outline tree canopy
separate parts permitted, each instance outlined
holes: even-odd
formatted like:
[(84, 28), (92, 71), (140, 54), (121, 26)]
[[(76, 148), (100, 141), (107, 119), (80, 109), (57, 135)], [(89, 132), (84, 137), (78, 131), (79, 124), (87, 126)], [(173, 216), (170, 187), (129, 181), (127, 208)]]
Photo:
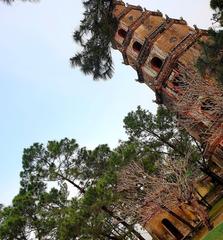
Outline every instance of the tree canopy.
[[(29, 239), (31, 235), (39, 239), (59, 239), (63, 240), (76, 239), (137, 239), (144, 240), (143, 236), (134, 228), (137, 223), (143, 224), (142, 219), (146, 219), (157, 212), (157, 205), (142, 213), (140, 209), (145, 202), (154, 197), (150, 191), (139, 190), (148, 185), (158, 189), (154, 182), (148, 181), (142, 186), (141, 180), (145, 175), (147, 180), (158, 179), (159, 184), (163, 180), (164, 187), (170, 184), (182, 190), (178, 194), (171, 192), (172, 203), (181, 198), (184, 202), (184, 194), (189, 194), (192, 188), (184, 189), (199, 176), (203, 174), (199, 169), (202, 156), (193, 139), (183, 131), (177, 129), (176, 118), (167, 109), (160, 107), (155, 115), (139, 107), (136, 111), (130, 112), (123, 121), (129, 140), (121, 141), (116, 148), (110, 149), (105, 143), (92, 150), (79, 146), (75, 140), (66, 138), (59, 141), (49, 141), (47, 145), (36, 143), (23, 151), (23, 168), (20, 175), (21, 179), (20, 193), (15, 197), (11, 206), (1, 207), (0, 212), (0, 238), (4, 240), (9, 239)], [(178, 183), (175, 179), (163, 174), (168, 159), (171, 159), (177, 169), (178, 163), (182, 163), (189, 158), (190, 165), (184, 165), (187, 169), (184, 173), (188, 180), (186, 185)], [(167, 202), (163, 202), (160, 206), (174, 214)], [(139, 166), (143, 175), (138, 179), (140, 170), (135, 166)], [(135, 182), (140, 184), (132, 184), (130, 175)], [(191, 174), (192, 169), (197, 169), (195, 174)], [(169, 181), (165, 184), (164, 177)]]
[(78, 66), (84, 74), (91, 74), (95, 80), (100, 79), (104, 79), (111, 78), (113, 73), (113, 65), (111, 53), (111, 48), (115, 31), (116, 31), (117, 25), (116, 20), (112, 17), (113, 4), (113, 0), (84, 0), (83, 4), (85, 11), (83, 15), (84, 17), (81, 21), (79, 29), (75, 31), (73, 37), (75, 42), (81, 46), (81, 50), (75, 54), (75, 56), (70, 59), (73, 66)]

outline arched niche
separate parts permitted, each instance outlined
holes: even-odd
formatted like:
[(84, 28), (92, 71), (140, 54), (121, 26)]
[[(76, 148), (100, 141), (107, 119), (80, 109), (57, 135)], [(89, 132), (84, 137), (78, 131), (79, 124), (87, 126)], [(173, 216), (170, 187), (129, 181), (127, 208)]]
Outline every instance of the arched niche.
[(156, 56), (152, 58), (151, 61), (151, 65), (152, 69), (156, 71), (157, 72), (159, 72), (163, 64), (163, 60), (158, 57), (157, 58)]
[(121, 28), (118, 30), (118, 34), (121, 38), (125, 38), (127, 35), (127, 31)]
[(142, 44), (140, 42), (136, 41), (135, 41), (132, 46), (133, 50), (138, 53), (140, 52), (142, 48)]

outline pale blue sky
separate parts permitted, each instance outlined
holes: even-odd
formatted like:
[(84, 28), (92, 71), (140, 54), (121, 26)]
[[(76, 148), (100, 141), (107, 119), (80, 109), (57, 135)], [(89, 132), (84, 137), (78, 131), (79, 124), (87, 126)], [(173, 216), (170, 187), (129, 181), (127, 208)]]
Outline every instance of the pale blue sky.
[[(119, 139), (125, 138), (122, 120), (129, 111), (136, 109), (137, 105), (141, 105), (145, 108), (155, 111), (154, 94), (144, 85), (135, 82), (136, 74), (131, 68), (121, 64), (122, 60), (121, 56), (118, 52), (114, 52), (114, 58), (116, 70), (112, 80), (95, 82), (89, 77), (84, 76), (78, 69), (72, 69), (69, 64), (69, 59), (77, 48), (72, 40), (73, 30), (78, 26), (81, 16), (81, 0), (43, 0), (35, 4), (18, 2), (10, 6), (0, 3), (0, 28), (1, 32), (0, 45), (0, 107), (1, 111), (0, 126), (0, 203), (9, 204), (13, 196), (19, 191), (19, 173), (21, 169), (21, 160), (23, 148), (29, 146), (35, 142), (47, 142), (47, 140), (60, 139), (66, 137), (77, 139), (81, 146), (94, 147), (101, 143), (108, 143), (111, 147), (115, 147)], [(209, 0), (188, 0), (184, 1), (174, 0), (129, 0), (128, 3), (138, 4), (152, 10), (158, 9), (172, 17), (178, 18), (182, 15), (191, 25), (196, 24), (200, 27), (205, 28), (211, 25), (211, 12), (209, 8)]]

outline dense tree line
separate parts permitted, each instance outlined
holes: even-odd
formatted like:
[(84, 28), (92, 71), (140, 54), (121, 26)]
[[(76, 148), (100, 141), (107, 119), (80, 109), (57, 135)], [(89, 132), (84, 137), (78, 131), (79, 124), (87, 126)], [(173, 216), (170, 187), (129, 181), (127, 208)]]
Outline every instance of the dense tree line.
[[(106, 145), (100, 145), (92, 150), (79, 146), (75, 140), (66, 138), (59, 141), (49, 141), (47, 145), (36, 143), (23, 151), (23, 167), (21, 175), (20, 193), (14, 198), (11, 206), (1, 207), (0, 214), (0, 239), (29, 239), (30, 235), (40, 239), (145, 239), (136, 229), (137, 222), (143, 225), (145, 219), (160, 207), (173, 214), (171, 202), (183, 201), (191, 202), (190, 207), (195, 210), (194, 197), (199, 200), (191, 185), (197, 178), (204, 175), (201, 168), (210, 169), (209, 163), (202, 159), (202, 154), (194, 140), (183, 131), (178, 130), (175, 116), (166, 109), (160, 107), (155, 115), (139, 107), (136, 111), (130, 112), (124, 120), (124, 126), (129, 139), (120, 143), (115, 149), (111, 149)], [(167, 195), (161, 202), (147, 205), (154, 206), (142, 215), (140, 211), (147, 200), (151, 202), (157, 191), (152, 194), (151, 189), (168, 186), (170, 184), (182, 190)], [(181, 176), (187, 176), (186, 183), (174, 177), (166, 176), (166, 182), (163, 174), (170, 160), (179, 169), (181, 163), (183, 167)], [(137, 167), (131, 168), (132, 164), (136, 164), (144, 175), (135, 174)], [(206, 205), (199, 203), (196, 208), (208, 209)], [(198, 217), (199, 221), (207, 222), (204, 215)], [(148, 179), (144, 186), (142, 179)], [(163, 175), (163, 185), (159, 184)], [(135, 193), (129, 195), (129, 189)], [(126, 176), (127, 170), (132, 169)], [(157, 178), (155, 182), (149, 180)], [(186, 224), (184, 220), (174, 214)], [(135, 184), (130, 180), (134, 179)]]

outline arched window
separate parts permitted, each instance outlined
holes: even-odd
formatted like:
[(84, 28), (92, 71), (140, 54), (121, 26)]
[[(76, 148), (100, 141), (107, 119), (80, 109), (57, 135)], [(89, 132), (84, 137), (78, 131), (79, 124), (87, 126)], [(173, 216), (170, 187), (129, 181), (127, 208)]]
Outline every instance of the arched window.
[(183, 239), (184, 236), (183, 235), (169, 220), (165, 218), (165, 219), (162, 220), (162, 225), (177, 239), (175, 240), (179, 240)]
[(135, 41), (132, 46), (133, 50), (138, 53), (139, 53), (142, 47), (142, 44), (137, 41)]
[(152, 69), (153, 69), (158, 72), (159, 72), (162, 66), (163, 62), (160, 58), (156, 57), (153, 57), (151, 61), (151, 63)]
[(118, 35), (123, 38), (125, 38), (127, 34), (127, 31), (123, 29), (119, 29), (118, 31)]

